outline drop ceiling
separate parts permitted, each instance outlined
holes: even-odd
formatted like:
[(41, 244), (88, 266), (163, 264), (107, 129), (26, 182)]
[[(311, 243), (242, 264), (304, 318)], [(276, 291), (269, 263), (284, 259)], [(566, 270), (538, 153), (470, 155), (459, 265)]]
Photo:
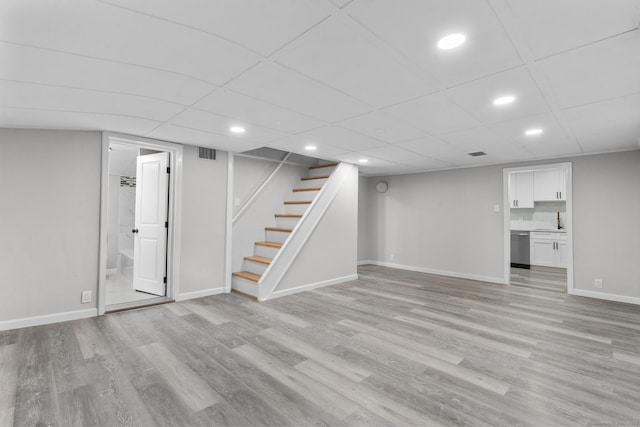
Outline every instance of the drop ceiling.
[[(359, 163), (365, 175), (393, 174), (635, 149), (640, 145), (640, 0), (184, 0), (179, 2), (167, 0), (1, 0), (0, 5), (0, 127), (106, 130), (238, 152), (266, 146), (306, 155), (305, 146), (314, 145), (319, 158)], [(466, 34), (466, 41), (459, 49), (438, 50), (438, 39), (453, 32)], [(517, 97), (512, 104), (496, 107), (491, 101), (506, 94)], [(533, 128), (544, 129), (539, 136), (524, 136), (524, 131)], [(230, 126), (243, 126), (247, 132), (233, 135)], [(487, 156), (469, 157), (475, 151), (486, 151)]]

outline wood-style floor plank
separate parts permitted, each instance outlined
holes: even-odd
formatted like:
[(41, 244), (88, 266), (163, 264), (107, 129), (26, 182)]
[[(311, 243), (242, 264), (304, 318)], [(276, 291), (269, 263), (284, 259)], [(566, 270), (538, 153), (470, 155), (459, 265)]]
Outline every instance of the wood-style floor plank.
[(360, 266), (358, 280), (261, 303), (233, 293), (58, 324), (0, 332), (0, 425), (213, 426), (217, 425), (332, 426), (411, 425), (531, 426), (634, 425), (640, 423), (640, 311), (637, 306), (572, 296), (566, 293), (566, 270), (549, 268), (513, 269), (509, 286), (372, 266)]

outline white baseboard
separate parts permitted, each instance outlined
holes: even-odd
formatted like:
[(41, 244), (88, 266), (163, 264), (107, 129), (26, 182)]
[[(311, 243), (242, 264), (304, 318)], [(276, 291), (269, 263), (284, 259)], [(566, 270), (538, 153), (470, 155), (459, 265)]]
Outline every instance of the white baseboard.
[(36, 326), (74, 320), (92, 317), (96, 317), (98, 314), (97, 307), (89, 309), (43, 315), (4, 321), (0, 321), (0, 331)]
[(619, 302), (627, 303), (631, 304), (640, 305), (640, 298), (600, 292), (577, 289), (573, 289), (569, 290), (569, 294), (579, 296), (587, 297), (597, 299)]
[(393, 263), (377, 261), (362, 261), (363, 264), (371, 264), (380, 266), (400, 269), (404, 270), (413, 271), (436, 275), (459, 278), (479, 281), (500, 284), (509, 284), (503, 278), (486, 276), (464, 273), (447, 271), (427, 268), (397, 264)]
[(214, 295), (225, 293), (227, 293), (225, 287), (221, 285), (221, 287), (214, 288), (198, 291), (178, 294), (174, 299), (177, 302), (182, 301)]
[(351, 275), (342, 277), (304, 285), (293, 288), (281, 290), (273, 292), (271, 296), (266, 300), (280, 297), (314, 289), (346, 282), (356, 280), (358, 279), (358, 274)]

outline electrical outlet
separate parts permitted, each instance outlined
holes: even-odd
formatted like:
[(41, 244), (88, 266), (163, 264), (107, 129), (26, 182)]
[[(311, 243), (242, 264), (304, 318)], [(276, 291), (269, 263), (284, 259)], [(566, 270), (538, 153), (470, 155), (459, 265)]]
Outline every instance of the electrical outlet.
[(596, 278), (594, 281), (594, 287), (597, 288), (602, 289), (603, 287), (603, 279), (599, 278)]
[(392, 262), (394, 259), (394, 255), (392, 252), (389, 257)]
[(81, 298), (81, 303), (90, 303), (91, 301), (91, 291), (82, 291)]

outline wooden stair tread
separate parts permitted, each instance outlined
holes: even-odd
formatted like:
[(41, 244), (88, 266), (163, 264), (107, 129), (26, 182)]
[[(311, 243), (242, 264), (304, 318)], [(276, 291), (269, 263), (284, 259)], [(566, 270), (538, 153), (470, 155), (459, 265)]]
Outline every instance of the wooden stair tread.
[(274, 248), (278, 248), (278, 249), (282, 247), (282, 243), (266, 241), (259, 241), (254, 243), (256, 244), (254, 245), (269, 247)]
[(318, 191), (322, 188), (320, 187), (311, 187), (309, 188), (299, 188), (293, 189), (293, 192), (297, 192), (314, 191)]
[(267, 264), (267, 265), (271, 264), (272, 260), (273, 259), (269, 258), (258, 256), (245, 256), (244, 259), (247, 260), (263, 264)]
[(320, 179), (325, 179), (329, 178), (329, 175), (320, 175), (318, 176), (303, 177), (302, 176), (301, 181), (306, 181)]
[(266, 232), (267, 231), (286, 232), (292, 232), (293, 228), (272, 227), (265, 227)]
[(308, 167), (309, 170), (317, 169), (322, 168), (329, 167), (333, 167), (338, 165), (338, 163), (332, 163), (328, 164), (324, 164), (322, 165), (312, 166)]
[(245, 271), (241, 271), (239, 272), (232, 272), (233, 276), (239, 277), (248, 280), (252, 281), (257, 282), (260, 280), (261, 276), (250, 272)]
[(313, 202), (311, 201), (285, 201), (284, 204), (287, 205), (305, 204), (310, 204)]
[(278, 218), (302, 218), (303, 215), (301, 214), (275, 214), (275, 217)]

